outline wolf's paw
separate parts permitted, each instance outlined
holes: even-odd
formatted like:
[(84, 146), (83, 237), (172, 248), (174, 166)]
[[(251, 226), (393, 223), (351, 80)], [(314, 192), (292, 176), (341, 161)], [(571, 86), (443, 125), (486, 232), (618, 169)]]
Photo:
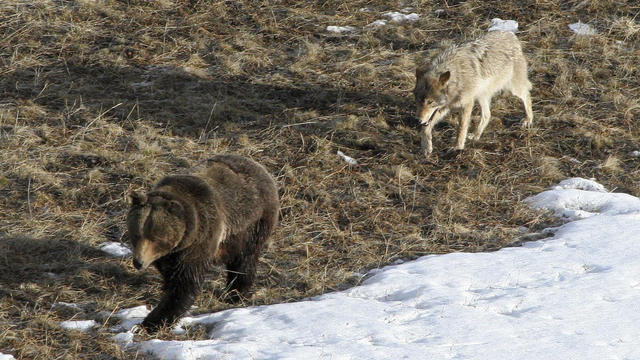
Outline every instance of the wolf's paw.
[(443, 159), (451, 159), (459, 157), (463, 152), (464, 151), (463, 147), (462, 149), (450, 147), (448, 148), (447, 148), (445, 152), (442, 156)]
[(468, 139), (472, 141), (476, 141), (479, 140), (481, 135), (473, 133), (474, 134), (469, 134), (467, 137)]
[(432, 148), (428, 148), (426, 147), (421, 149), (422, 155), (428, 158), (432, 153)]
[(524, 119), (523, 119), (521, 124), (521, 128), (526, 129), (528, 129), (532, 127), (532, 121), (526, 118)]

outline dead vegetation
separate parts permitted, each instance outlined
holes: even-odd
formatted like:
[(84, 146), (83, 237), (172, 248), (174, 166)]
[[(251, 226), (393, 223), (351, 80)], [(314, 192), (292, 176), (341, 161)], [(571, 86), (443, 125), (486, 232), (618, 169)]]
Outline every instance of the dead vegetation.
[[(113, 320), (108, 316), (117, 309), (158, 301), (160, 279), (155, 273), (138, 274), (128, 261), (110, 258), (96, 248), (104, 241), (124, 241), (125, 194), (130, 190), (149, 186), (165, 174), (184, 171), (214, 153), (237, 152), (262, 162), (276, 177), (281, 188), (282, 212), (274, 243), (262, 259), (254, 297), (244, 305), (284, 303), (357, 284), (365, 270), (425, 254), (495, 250), (519, 241), (524, 226), (534, 231), (549, 225), (549, 218), (529, 211), (519, 200), (569, 176), (594, 177), (611, 189), (640, 195), (638, 176), (640, 160), (630, 154), (639, 147), (640, 32), (639, 7), (634, 1), (521, 1), (517, 2), (449, 1), (410, 1), (403, 3), (379, 1), (271, 1), (11, 0), (0, 3), (0, 339), (0, 351), (22, 359), (87, 359), (144, 358), (141, 354), (124, 353), (111, 341)], [(485, 31), (492, 17), (518, 20), (529, 66), (535, 117), (533, 130), (522, 131), (517, 124), (524, 115), (516, 99), (505, 96), (494, 99), (493, 120), (480, 142), (470, 144), (464, 153), (451, 157), (445, 150), (455, 133), (451, 124), (436, 129), (433, 157), (426, 159), (419, 155), (419, 138), (414, 128), (412, 91), (414, 67), (450, 43), (468, 39)], [(219, 299), (222, 278), (213, 273), (197, 303), (199, 312), (227, 309)], [(384, 12), (413, 5), (420, 21), (365, 29)], [(63, 331), (57, 323), (71, 319), (97, 319), (102, 326), (87, 333)], [(579, 21), (591, 23), (599, 33), (589, 37), (575, 36), (566, 25)], [(355, 32), (338, 35), (325, 31), (327, 25), (355, 26)], [(71, 312), (51, 308), (58, 301), (78, 303), (81, 309)], [(164, 338), (199, 339), (205, 334), (197, 329), (185, 335), (162, 334)], [(359, 161), (352, 167), (335, 154), (339, 150)]]

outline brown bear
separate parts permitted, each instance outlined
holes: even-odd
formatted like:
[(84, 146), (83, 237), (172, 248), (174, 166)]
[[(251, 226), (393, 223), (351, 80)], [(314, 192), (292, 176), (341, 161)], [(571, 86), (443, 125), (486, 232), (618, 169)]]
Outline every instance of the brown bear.
[(207, 160), (188, 175), (174, 175), (163, 177), (149, 193), (131, 192), (130, 197), (131, 206), (127, 218), (128, 233), (134, 254), (134, 266), (138, 269), (144, 269), (153, 264), (162, 275), (164, 282), (164, 294), (160, 302), (143, 321), (142, 326), (147, 332), (154, 332), (164, 325), (172, 325), (190, 308), (200, 291), (205, 272), (214, 264), (225, 264), (227, 272), (227, 288), (231, 300), (238, 300), (240, 295), (246, 295), (254, 280), (258, 258), (278, 221), (279, 199), (275, 181), (265, 168), (253, 160), (237, 155), (219, 155)]

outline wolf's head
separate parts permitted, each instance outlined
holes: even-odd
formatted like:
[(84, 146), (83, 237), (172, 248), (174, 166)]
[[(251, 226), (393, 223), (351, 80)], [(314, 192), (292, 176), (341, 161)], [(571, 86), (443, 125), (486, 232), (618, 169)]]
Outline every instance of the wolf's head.
[(187, 227), (187, 214), (183, 205), (165, 194), (156, 193), (152, 192), (148, 194), (137, 192), (133, 192), (129, 195), (130, 207), (127, 218), (127, 224), (129, 237), (134, 253), (134, 266), (138, 269), (145, 269), (155, 261), (163, 256), (168, 254), (177, 248), (185, 235)]
[(416, 84), (413, 92), (415, 98), (417, 110), (417, 117), (421, 125), (425, 126), (435, 119), (443, 106), (445, 105), (447, 100), (446, 96), (445, 87), (450, 78), (451, 72), (447, 71), (439, 73), (435, 73), (434, 71), (422, 68), (416, 69)]

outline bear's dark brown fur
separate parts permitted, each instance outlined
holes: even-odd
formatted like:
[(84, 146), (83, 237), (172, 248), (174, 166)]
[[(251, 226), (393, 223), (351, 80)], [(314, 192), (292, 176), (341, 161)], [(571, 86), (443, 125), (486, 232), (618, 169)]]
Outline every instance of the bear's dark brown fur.
[(227, 285), (229, 293), (246, 295), (253, 282), (258, 258), (278, 220), (279, 200), (275, 182), (268, 172), (257, 162), (238, 155), (219, 155), (208, 160), (206, 165), (188, 175), (176, 175), (168, 176), (159, 181), (151, 191), (145, 194), (135, 192), (130, 195), (131, 205), (127, 219), (128, 233), (134, 252), (134, 265), (139, 269), (154, 265), (164, 278), (164, 294), (160, 302), (143, 321), (142, 327), (152, 333), (165, 324), (171, 325), (189, 309), (200, 291), (205, 271), (213, 264), (225, 264), (227, 269)]

